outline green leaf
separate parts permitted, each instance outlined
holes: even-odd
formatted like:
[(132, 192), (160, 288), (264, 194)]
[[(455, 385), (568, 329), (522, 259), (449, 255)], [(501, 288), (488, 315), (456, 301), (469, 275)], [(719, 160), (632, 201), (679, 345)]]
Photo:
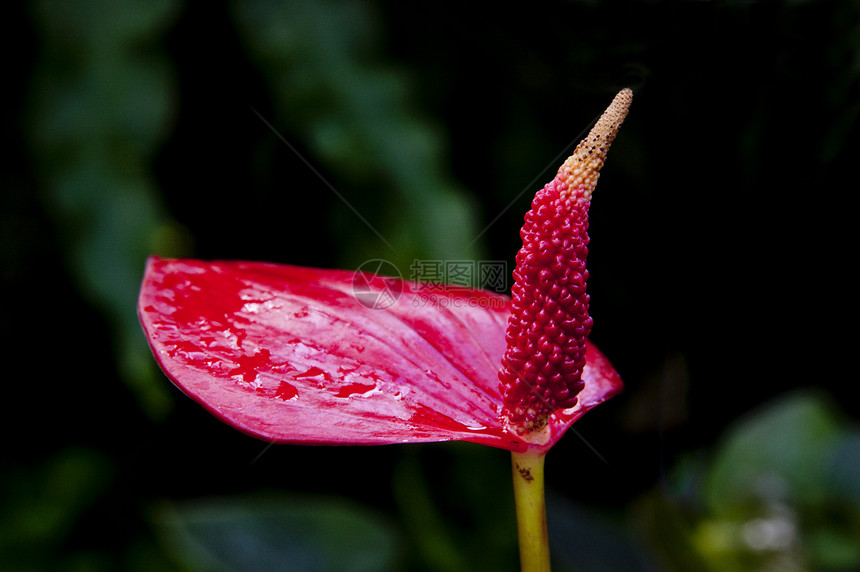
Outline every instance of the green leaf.
[(820, 502), (827, 493), (828, 465), (842, 434), (838, 422), (822, 398), (815, 394), (805, 392), (790, 395), (756, 412), (746, 420), (737, 424), (729, 433), (726, 441), (718, 453), (707, 479), (705, 490), (706, 503), (715, 515), (730, 515), (759, 500), (772, 501), (787, 498), (813, 504)]
[(337, 499), (277, 496), (273, 497), (218, 498), (164, 506), (157, 510), (154, 521), (161, 537), (174, 558), (192, 570), (241, 572), (280, 571), (306, 572), (336, 570), (348, 572), (388, 570), (394, 568), (400, 539), (390, 525), (373, 512)]

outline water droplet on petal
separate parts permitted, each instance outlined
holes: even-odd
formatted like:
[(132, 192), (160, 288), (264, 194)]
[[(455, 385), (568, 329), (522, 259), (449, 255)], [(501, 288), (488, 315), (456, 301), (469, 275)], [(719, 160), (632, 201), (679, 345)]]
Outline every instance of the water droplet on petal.
[(332, 382), (332, 380), (328, 373), (316, 366), (313, 366), (305, 371), (295, 375), (295, 379), (317, 379), (319, 388), (324, 386), (323, 382)]
[(366, 394), (376, 389), (378, 387), (374, 384), (350, 383), (339, 388), (339, 389), (335, 396), (342, 398), (346, 398), (352, 395), (362, 394)]
[(281, 380), (274, 396), (284, 401), (290, 400), (298, 397), (298, 391), (295, 387), (288, 383)]
[(237, 361), (237, 366), (227, 373), (235, 379), (247, 383), (256, 388), (261, 387), (262, 383), (262, 379), (258, 373), (259, 368), (270, 365), (270, 351), (266, 349), (256, 350), (253, 355), (244, 355), (239, 357)]

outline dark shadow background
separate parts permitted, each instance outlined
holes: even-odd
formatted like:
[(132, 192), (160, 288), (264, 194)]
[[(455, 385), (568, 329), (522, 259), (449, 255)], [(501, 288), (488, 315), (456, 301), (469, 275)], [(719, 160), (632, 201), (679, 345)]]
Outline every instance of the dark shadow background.
[[(622, 521), (643, 494), (672, 488), (670, 474), (684, 458), (709, 459), (732, 423), (791, 390), (814, 387), (847, 420), (860, 416), (849, 360), (853, 354), (854, 207), (860, 151), (860, 6), (855, 2), (567, 2), (507, 8), (424, 2), (215, 3), (43, 2), (25, 4), (6, 20), (2, 190), (2, 336), (5, 406), (0, 569), (144, 569), (180, 565), (164, 546), (152, 517), (160, 503), (269, 490), (342, 496), (373, 507), (409, 531), (404, 568), (446, 569), (418, 555), (422, 530), (405, 500), (413, 486), (431, 494), (448, 531), (465, 554), (493, 544), (475, 531), (501, 520), (503, 534), (514, 526), (505, 454), (475, 446), (352, 448), (271, 447), (222, 426), (151, 368), (143, 335), (135, 332), (134, 301), (146, 254), (266, 260), (299, 265), (352, 268), (371, 258), (389, 258), (406, 274), (413, 259), (514, 260), (521, 221), (535, 190), (549, 180), (569, 149), (623, 86), (635, 89), (634, 105), (607, 161), (591, 210), (590, 286), (595, 340), (627, 381), (626, 393), (588, 415), (575, 428), (599, 456), (571, 433), (551, 452), (547, 484), (567, 501)], [(353, 207), (392, 244), (385, 245), (352, 211)], [(645, 547), (649, 569), (669, 569)], [(516, 557), (509, 541), (496, 558)]]

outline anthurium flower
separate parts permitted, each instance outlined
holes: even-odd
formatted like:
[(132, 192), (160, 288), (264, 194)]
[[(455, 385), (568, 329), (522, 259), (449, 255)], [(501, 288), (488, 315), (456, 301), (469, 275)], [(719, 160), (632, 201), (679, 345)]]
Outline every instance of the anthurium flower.
[(523, 246), (517, 256), (512, 297), (448, 285), (444, 289), (358, 271), (325, 270), (256, 262), (149, 259), (140, 293), (138, 314), (156, 360), (176, 385), (222, 420), (254, 436), (275, 443), (338, 444), (378, 444), (463, 440), (511, 450), (523, 570), (549, 570), (543, 495), (543, 463), (545, 454), (580, 416), (622, 389), (619, 375), (588, 338), (592, 326), (587, 290), (588, 205), (607, 152), (629, 107), (633, 93), (623, 89), (550, 183), (536, 194), (521, 231)]
[[(170, 379), (183, 391), (222, 420), (246, 433), (274, 443), (338, 444), (379, 444), (457, 440), (469, 441), (515, 451), (548, 450), (581, 415), (621, 390), (620, 378), (608, 360), (586, 338), (591, 326), (585, 289), (588, 204), (605, 152), (624, 115), (617, 108), (629, 105), (629, 90), (624, 90), (548, 186), (537, 194), (522, 231), (524, 245), (517, 258), (513, 299), (485, 291), (448, 286), (429, 297), (423, 284), (358, 272), (316, 269), (256, 262), (180, 260), (152, 257), (148, 262), (139, 297), (138, 314), (156, 360)], [(393, 304), (367, 304), (367, 295), (390, 296)], [(537, 424), (542, 430), (540, 440), (528, 433)]]

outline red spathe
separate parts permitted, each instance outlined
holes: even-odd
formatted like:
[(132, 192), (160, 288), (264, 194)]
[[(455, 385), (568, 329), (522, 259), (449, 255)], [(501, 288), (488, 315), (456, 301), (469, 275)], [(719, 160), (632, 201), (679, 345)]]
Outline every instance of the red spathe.
[(586, 346), (586, 364), (576, 407), (551, 413), (543, 442), (529, 443), (507, 427), (502, 419), (498, 372), (506, 347), (505, 332), (511, 309), (509, 297), (483, 291), (449, 286), (427, 285), (384, 277), (339, 270), (325, 270), (256, 262), (153, 259), (148, 260), (137, 311), (152, 350), (163, 371), (179, 388), (225, 422), (263, 440), (279, 443), (362, 445), (461, 440), (517, 451), (547, 451), (576, 419), (623, 388), (620, 377), (607, 359), (589, 342)]

